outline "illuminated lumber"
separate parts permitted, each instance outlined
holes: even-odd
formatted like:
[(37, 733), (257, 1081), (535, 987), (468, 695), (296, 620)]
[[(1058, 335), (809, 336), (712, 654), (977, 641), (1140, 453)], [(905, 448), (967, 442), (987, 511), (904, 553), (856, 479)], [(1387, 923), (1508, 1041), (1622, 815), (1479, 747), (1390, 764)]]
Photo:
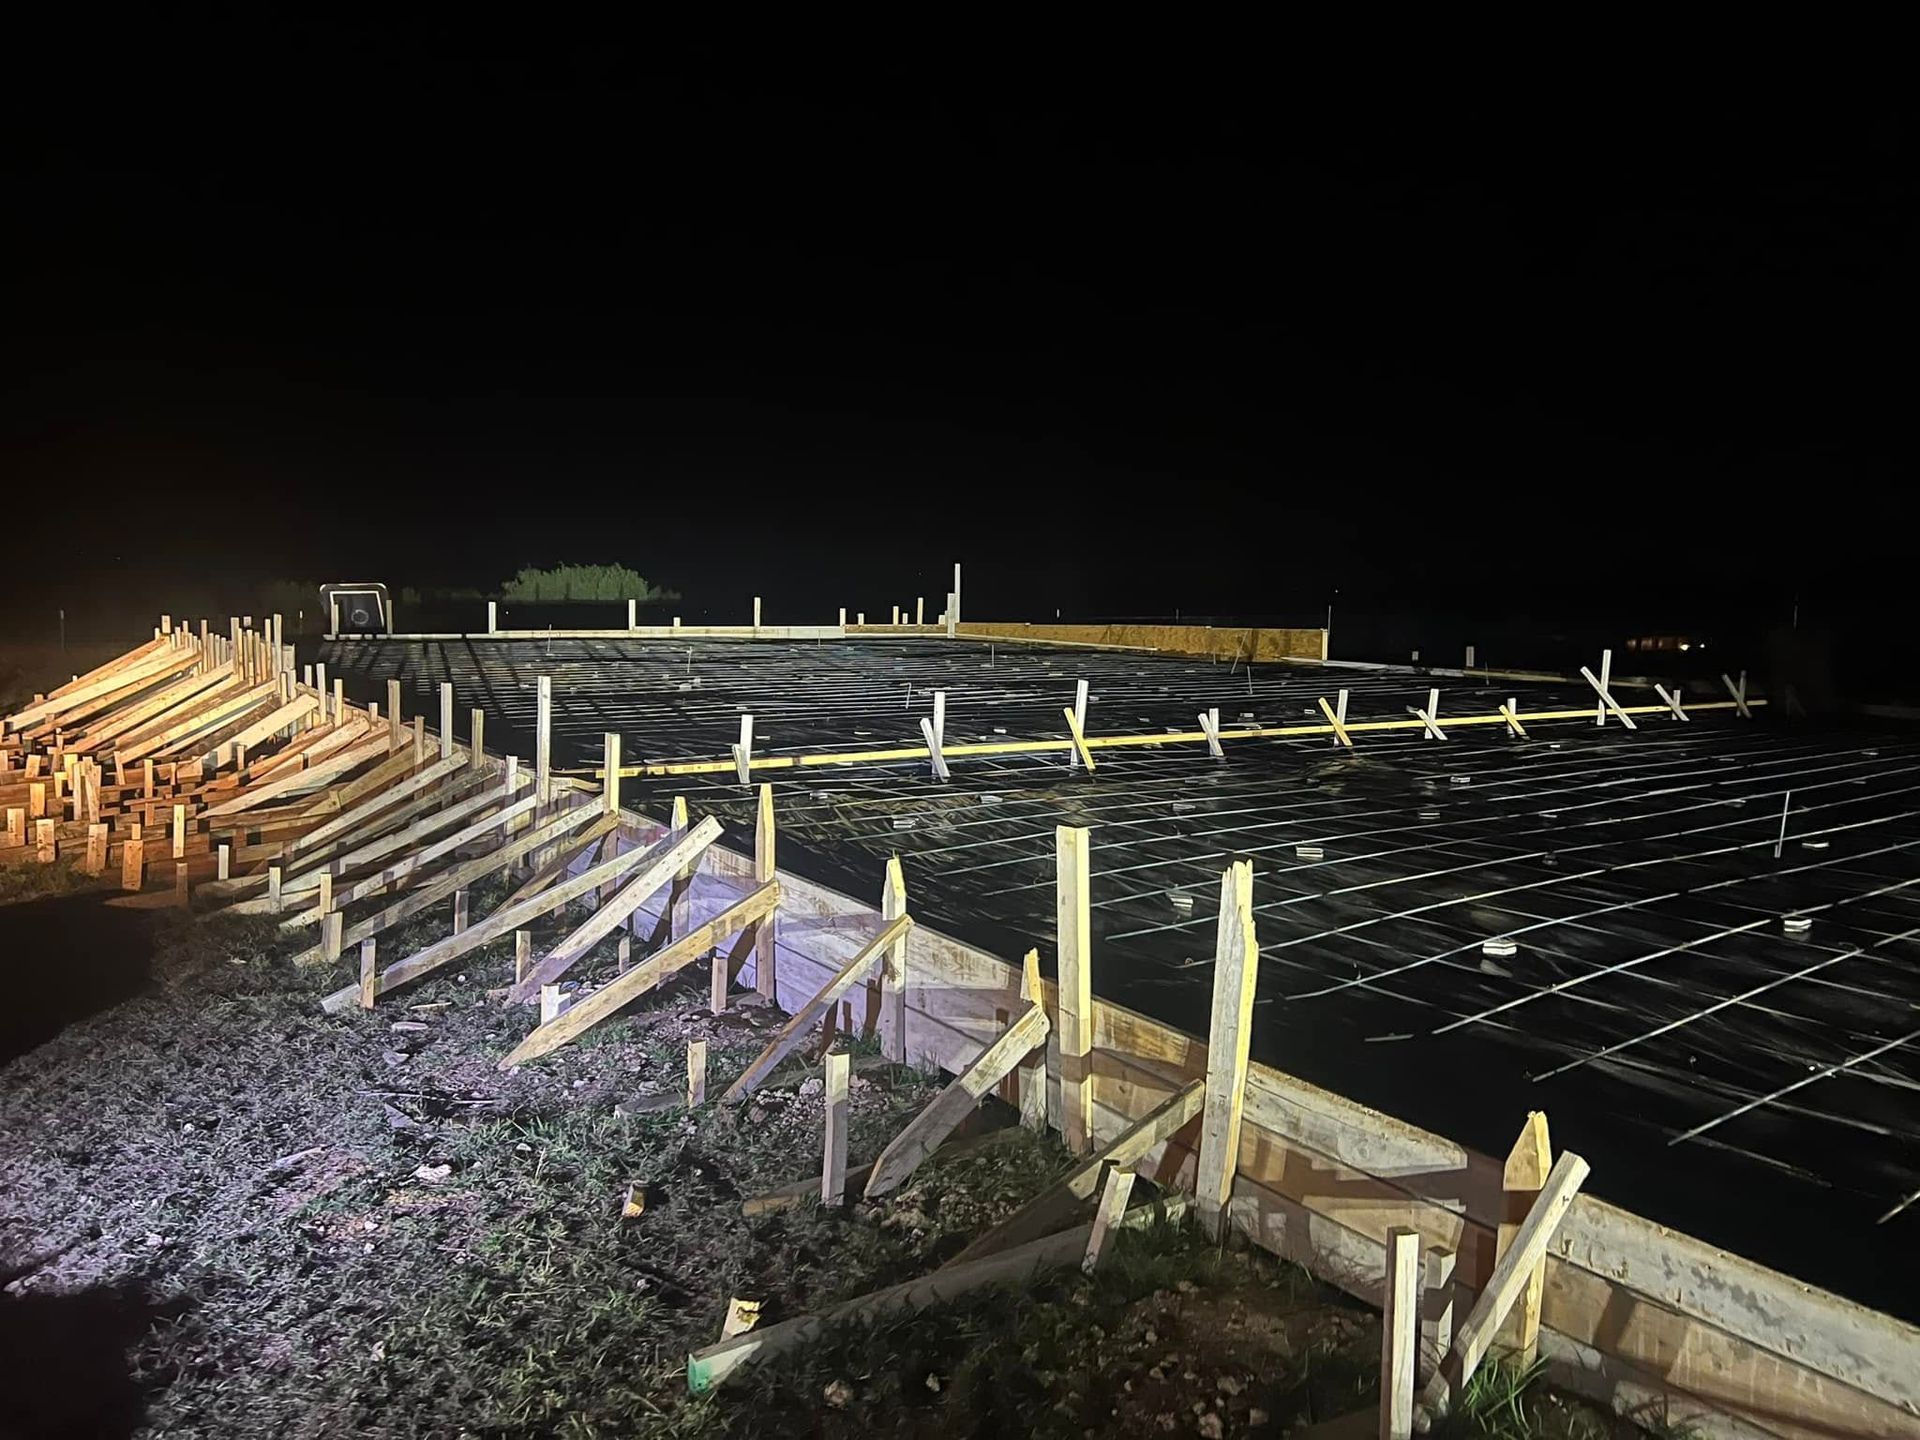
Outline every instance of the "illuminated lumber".
[(1188, 1083), (1148, 1114), (1127, 1127), (1100, 1151), (1074, 1165), (1063, 1177), (1030, 1200), (1004, 1222), (979, 1237), (948, 1262), (950, 1266), (970, 1262), (1035, 1240), (1067, 1224), (1095, 1194), (1106, 1166), (1130, 1168), (1200, 1114), (1204, 1102), (1205, 1082), (1197, 1079)]
[(675, 872), (694, 862), (719, 835), (722, 827), (717, 819), (708, 815), (687, 835), (671, 841), (664, 838), (627, 856), (639, 867), (614, 896), (601, 901), (588, 919), (551, 950), (508, 993), (509, 1002), (523, 1002), (535, 996), (541, 986), (555, 983), (562, 974), (625, 921), (639, 906), (672, 881)]
[(914, 924), (911, 916), (901, 915), (888, 922), (812, 998), (795, 1013), (722, 1095), (723, 1104), (741, 1100), (764, 1081), (797, 1043), (817, 1026), (830, 1010), (885, 952), (904, 940)]
[(1001, 1081), (1035, 1045), (1045, 1042), (1051, 1027), (1044, 1008), (1036, 1002), (1025, 1011), (899, 1133), (877, 1159), (863, 1194), (870, 1199), (898, 1187), (978, 1104), (981, 1098)]
[(204, 813), (209, 817), (222, 817), (248, 810), (278, 796), (310, 790), (337, 776), (344, 775), (386, 753), (384, 736), (369, 742), (363, 742), (326, 759), (319, 764), (250, 789), (231, 799), (209, 807)]
[(701, 957), (726, 935), (742, 929), (778, 905), (781, 891), (777, 881), (759, 888), (596, 991), (579, 1000), (560, 1015), (538, 1026), (499, 1065), (504, 1070), (549, 1053), (611, 1016), (679, 970)]

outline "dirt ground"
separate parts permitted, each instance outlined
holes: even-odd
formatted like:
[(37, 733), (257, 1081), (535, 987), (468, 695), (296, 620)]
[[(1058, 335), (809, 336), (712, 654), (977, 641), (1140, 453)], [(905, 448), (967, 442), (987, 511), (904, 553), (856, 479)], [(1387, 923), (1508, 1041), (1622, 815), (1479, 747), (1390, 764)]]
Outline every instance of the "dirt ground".
[[(1162, 1226), (1127, 1236), (1097, 1277), (1068, 1272), (1014, 1295), (986, 1293), (915, 1319), (845, 1331), (707, 1398), (686, 1394), (685, 1353), (718, 1339), (729, 1296), (761, 1300), (767, 1324), (928, 1271), (1035, 1193), (1067, 1164), (1057, 1140), (1014, 1130), (930, 1163), (884, 1202), (743, 1216), (741, 1199), (817, 1172), (822, 1120), (817, 1043), (803, 1046), (747, 1105), (684, 1107), (686, 1042), (708, 1039), (712, 1095), (762, 1046), (781, 1017), (744, 994), (726, 1016), (707, 1013), (703, 984), (674, 988), (545, 1060), (507, 1074), (495, 1067), (530, 1021), (487, 995), (511, 974), (510, 944), (497, 945), (363, 1013), (325, 1017), (316, 1002), (345, 972), (295, 970), (274, 924), (113, 909), (63, 866), (0, 869), (0, 945), (19, 986), (0, 1089), (0, 1435), (588, 1436), (592, 1435), (1275, 1434), (1368, 1404), (1378, 1369), (1377, 1320), (1288, 1267)], [(937, 1091), (937, 1082), (856, 1045), (850, 1151), (867, 1160)], [(429, 923), (391, 940), (400, 952), (439, 933)], [(1609, 1429), (1599, 1416), (1571, 1412), (1580, 1438)], [(645, 1198), (640, 1216), (622, 1218), (630, 1185)]]

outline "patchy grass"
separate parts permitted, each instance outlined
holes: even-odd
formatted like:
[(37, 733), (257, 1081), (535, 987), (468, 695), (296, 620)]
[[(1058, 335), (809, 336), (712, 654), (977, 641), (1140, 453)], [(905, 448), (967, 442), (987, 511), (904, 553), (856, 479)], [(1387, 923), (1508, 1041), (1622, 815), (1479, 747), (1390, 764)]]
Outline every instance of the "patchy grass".
[[(1378, 1355), (1377, 1319), (1263, 1255), (1220, 1250), (1173, 1226), (1125, 1234), (1097, 1277), (1063, 1271), (1017, 1293), (979, 1293), (931, 1313), (842, 1330), (808, 1351), (752, 1368), (716, 1397), (686, 1394), (685, 1353), (718, 1339), (729, 1296), (760, 1299), (766, 1325), (927, 1272), (1039, 1190), (1068, 1163), (1056, 1140), (1018, 1132), (931, 1161), (894, 1195), (832, 1211), (812, 1203), (746, 1218), (741, 1199), (818, 1171), (822, 1113), (816, 1055), (794, 1057), (745, 1105), (679, 1105), (688, 1040), (708, 1041), (710, 1095), (743, 1067), (782, 1018), (750, 996), (716, 1018), (691, 984), (654, 997), (581, 1041), (517, 1072), (496, 1067), (532, 1022), (491, 995), (512, 974), (511, 942), (490, 946), (363, 1012), (324, 1016), (317, 999), (349, 978), (347, 965), (307, 971), (290, 963), (312, 932), (283, 933), (275, 919), (194, 918), (149, 913), (150, 979), (133, 998), (71, 1025), (0, 1073), (0, 1334), (0, 1431), (196, 1435), (625, 1436), (1274, 1433), (1371, 1403)], [(937, 1082), (855, 1045), (851, 1155), (869, 1160), (936, 1091)], [(1520, 1440), (1540, 1387), (1476, 1381), (1448, 1433)], [(438, 914), (381, 937), (383, 957), (399, 957), (445, 931)], [(578, 968), (590, 976), (611, 972), (611, 943)], [(645, 1195), (640, 1217), (621, 1218), (629, 1186)], [(498, 886), (472, 898), (481, 915), (505, 893)]]

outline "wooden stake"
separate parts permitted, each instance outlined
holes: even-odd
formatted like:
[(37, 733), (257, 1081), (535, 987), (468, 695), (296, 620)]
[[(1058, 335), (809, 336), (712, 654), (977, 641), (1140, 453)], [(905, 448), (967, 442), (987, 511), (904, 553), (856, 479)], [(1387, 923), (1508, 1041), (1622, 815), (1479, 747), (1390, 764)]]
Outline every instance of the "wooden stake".
[(1108, 1166), (1081, 1265), (1083, 1273), (1090, 1275), (1096, 1271), (1104, 1251), (1126, 1209), (1137, 1174), (1131, 1168)]
[[(759, 792), (754, 843), (754, 878), (758, 886), (773, 883), (777, 873), (775, 813), (772, 784), (762, 784)], [(757, 923), (754, 932), (755, 988), (758, 995), (777, 1001), (776, 917), (770, 913)]]
[(144, 841), (136, 834), (123, 844), (122, 871), (121, 883), (123, 890), (138, 891), (144, 888)]
[(1058, 984), (1061, 1120), (1063, 1137), (1070, 1152), (1085, 1156), (1092, 1148), (1092, 1079), (1091, 1056), (1093, 1024), (1090, 941), (1090, 868), (1088, 832), (1085, 828), (1056, 827), (1056, 945)]
[[(883, 1054), (895, 1063), (906, 1063), (908, 1054), (906, 1000), (908, 949), (907, 939), (904, 933), (885, 951), (881, 975), (881, 1014), (879, 1027)], [(882, 930), (908, 913), (902, 868), (897, 855), (890, 857), (885, 868), (880, 903)]]
[(1596, 710), (1596, 724), (1603, 725), (1608, 711), (1612, 712), (1627, 729), (1637, 729), (1636, 723), (1615, 701), (1610, 692), (1611, 651), (1606, 649), (1603, 653), (1601, 677), (1596, 678), (1588, 667), (1580, 666), (1580, 673), (1599, 695), (1600, 702)]
[(359, 979), (358, 1002), (361, 1009), (370, 1010), (375, 1007), (377, 972), (376, 959), (376, 940), (370, 937), (361, 942), (359, 957)]
[(328, 962), (337, 961), (343, 948), (344, 913), (336, 910), (321, 916), (321, 946), (323, 957)]
[(538, 995), (539, 1005), (539, 1022), (542, 1027), (559, 1020), (563, 1012), (561, 990), (558, 985), (551, 984), (540, 987)]
[(515, 983), (523, 982), (531, 970), (531, 932), (525, 929), (514, 931), (515, 959)]
[(542, 808), (551, 802), (551, 740), (552, 706), (551, 676), (541, 675), (536, 679), (536, 747), (535, 774), (536, 794)]
[(1412, 1440), (1415, 1387), (1415, 1359), (1418, 1343), (1420, 1232), (1406, 1227), (1391, 1227), (1387, 1233), (1385, 1286), (1383, 1299), (1379, 1434), (1381, 1440)]
[(703, 1038), (689, 1041), (687, 1049), (687, 1069), (686, 1102), (689, 1109), (694, 1108), (704, 1103), (706, 1092), (707, 1061), (708, 1043)]
[(620, 808), (620, 775), (621, 735), (613, 732), (603, 732), (602, 791), (603, 808), (607, 814), (617, 816)]
[(1738, 685), (1724, 671), (1722, 677), (1723, 683), (1730, 694), (1740, 717), (1747, 719), (1752, 719), (1747, 698), (1747, 672), (1743, 670), (1740, 674)]
[(751, 784), (751, 760), (753, 736), (753, 716), (749, 713), (740, 716), (739, 742), (731, 748), (739, 781), (742, 785)]
[(89, 824), (85, 868), (87, 873), (98, 876), (106, 869), (108, 845), (108, 828), (104, 823)]
[[(1022, 1127), (1036, 1133), (1044, 1133), (1047, 1127), (1047, 1103), (1048, 1081), (1045, 1047), (1037, 1047), (1020, 1062), (1017, 1074), (1017, 1100)], [(1023, 957), (1021, 997), (1028, 1004), (1039, 1005), (1044, 1003), (1044, 992), (1040, 977), (1038, 949), (1030, 948)]]
[(1439, 697), (1440, 691), (1436, 687), (1429, 690), (1427, 709), (1413, 708), (1413, 712), (1423, 723), (1427, 737), (1444, 741), (1448, 738), (1444, 730), (1437, 723)]
[(1455, 1252), (1438, 1246), (1427, 1248), (1423, 1255), (1422, 1314), (1416, 1372), (1422, 1385), (1429, 1380), (1450, 1348), (1453, 1339)]
[(36, 858), (40, 863), (51, 864), (57, 859), (57, 822), (52, 819), (39, 819), (34, 822)]
[(1653, 687), (1663, 702), (1667, 704), (1672, 711), (1675, 719), (1682, 722), (1690, 722), (1690, 717), (1686, 714), (1682, 701), (1684, 686), (1676, 685), (1675, 690), (1671, 692), (1656, 682)]
[(404, 725), (401, 716), (401, 682), (397, 679), (389, 679), (386, 686), (387, 698), (387, 712), (390, 749), (398, 749), (403, 742)]
[(900, 1185), (1000, 1080), (1036, 1045), (1045, 1041), (1051, 1026), (1043, 1008), (1033, 1004), (897, 1135), (877, 1159), (864, 1193), (870, 1199)]
[(1216, 1241), (1223, 1238), (1239, 1152), (1252, 1025), (1252, 1007), (1258, 973), (1258, 954), (1252, 910), (1252, 862), (1236, 861), (1222, 874), (1208, 1054), (1207, 1086), (1198, 1159), (1196, 1194), (1199, 1223)]
[(1518, 717), (1516, 698), (1510, 697), (1498, 709), (1509, 729), (1516, 738), (1528, 739), (1527, 732)]
[(1424, 1387), (1418, 1405), (1428, 1424), (1415, 1423), (1423, 1430), (1447, 1413), (1453, 1394), (1464, 1387), (1488, 1351), (1502, 1321), (1527, 1288), (1532, 1267), (1543, 1258), (1555, 1230), (1576, 1197), (1590, 1168), (1581, 1156), (1565, 1151), (1550, 1173), (1540, 1195), (1505, 1255), (1499, 1260), (1466, 1320), (1460, 1326), (1447, 1358)]
[(1220, 714), (1218, 706), (1198, 714), (1198, 720), (1212, 758), (1221, 759), (1225, 756), (1220, 741)]
[(469, 914), (469, 889), (463, 886), (455, 890), (452, 899), (452, 934), (461, 934), (467, 929)]
[(281, 913), (283, 906), (283, 867), (277, 862), (269, 865), (268, 874), (268, 889), (267, 896), (271, 913)]
[(451, 757), (454, 747), (454, 688), (451, 682), (442, 682), (440, 686), (440, 717), (439, 756), (443, 760)]
[[(1496, 1263), (1511, 1247), (1553, 1165), (1548, 1122), (1544, 1112), (1531, 1111), (1505, 1162), (1503, 1173), (1504, 1217), (1496, 1232)], [(1531, 1364), (1537, 1349), (1545, 1274), (1544, 1259), (1529, 1274), (1526, 1287), (1500, 1340), (1516, 1352), (1521, 1367)]]
[[(675, 877), (669, 900), (661, 915), (662, 931), (656, 938), (661, 941), (686, 933), (690, 925), (691, 889), (696, 867), (689, 866)], [(671, 834), (676, 837), (685, 835), (689, 828), (689, 814), (685, 796), (673, 796), (670, 814), (669, 827)]]
[(825, 1122), (820, 1194), (822, 1205), (839, 1206), (844, 1202), (848, 1153), (849, 1079), (850, 1057), (844, 1052), (831, 1052), (824, 1058)]
[(482, 708), (474, 707), (470, 709), (470, 760), (477, 767), (485, 756), (484, 744), (484, 734), (485, 712)]
[(768, 1077), (787, 1054), (830, 1013), (843, 995), (855, 985), (884, 953), (906, 937), (913, 924), (912, 917), (904, 915), (883, 923), (882, 931), (864, 945), (818, 992), (789, 1019), (722, 1096), (724, 1102), (732, 1103), (743, 1099)]
[(1319, 697), (1317, 702), (1319, 707), (1333, 728), (1337, 743), (1349, 749), (1353, 749), (1353, 742), (1343, 722), (1343, 718), (1328, 701), (1325, 697)]
[(727, 1009), (730, 990), (730, 968), (727, 955), (717, 949), (711, 958), (710, 993), (710, 1013), (717, 1015), (724, 1014)]

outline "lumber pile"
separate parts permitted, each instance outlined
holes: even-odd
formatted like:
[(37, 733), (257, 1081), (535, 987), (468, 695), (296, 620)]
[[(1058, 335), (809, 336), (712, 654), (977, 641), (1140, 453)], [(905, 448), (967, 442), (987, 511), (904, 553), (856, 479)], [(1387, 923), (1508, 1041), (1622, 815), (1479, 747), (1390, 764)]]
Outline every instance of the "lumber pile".
[(185, 904), (195, 888), (259, 872), (304, 838), (339, 818), (352, 805), (424, 767), (413, 742), (343, 699), (338, 683), (329, 695), (323, 674), (300, 677), (277, 615), (256, 629), (250, 617), (235, 617), (224, 634), (163, 620), (151, 640), (49, 692), (0, 720), (0, 809), (8, 823), (0, 839), (0, 863), (50, 863), (65, 855), (93, 874), (117, 874), (125, 890), (144, 891), (157, 880), (156, 898)]

